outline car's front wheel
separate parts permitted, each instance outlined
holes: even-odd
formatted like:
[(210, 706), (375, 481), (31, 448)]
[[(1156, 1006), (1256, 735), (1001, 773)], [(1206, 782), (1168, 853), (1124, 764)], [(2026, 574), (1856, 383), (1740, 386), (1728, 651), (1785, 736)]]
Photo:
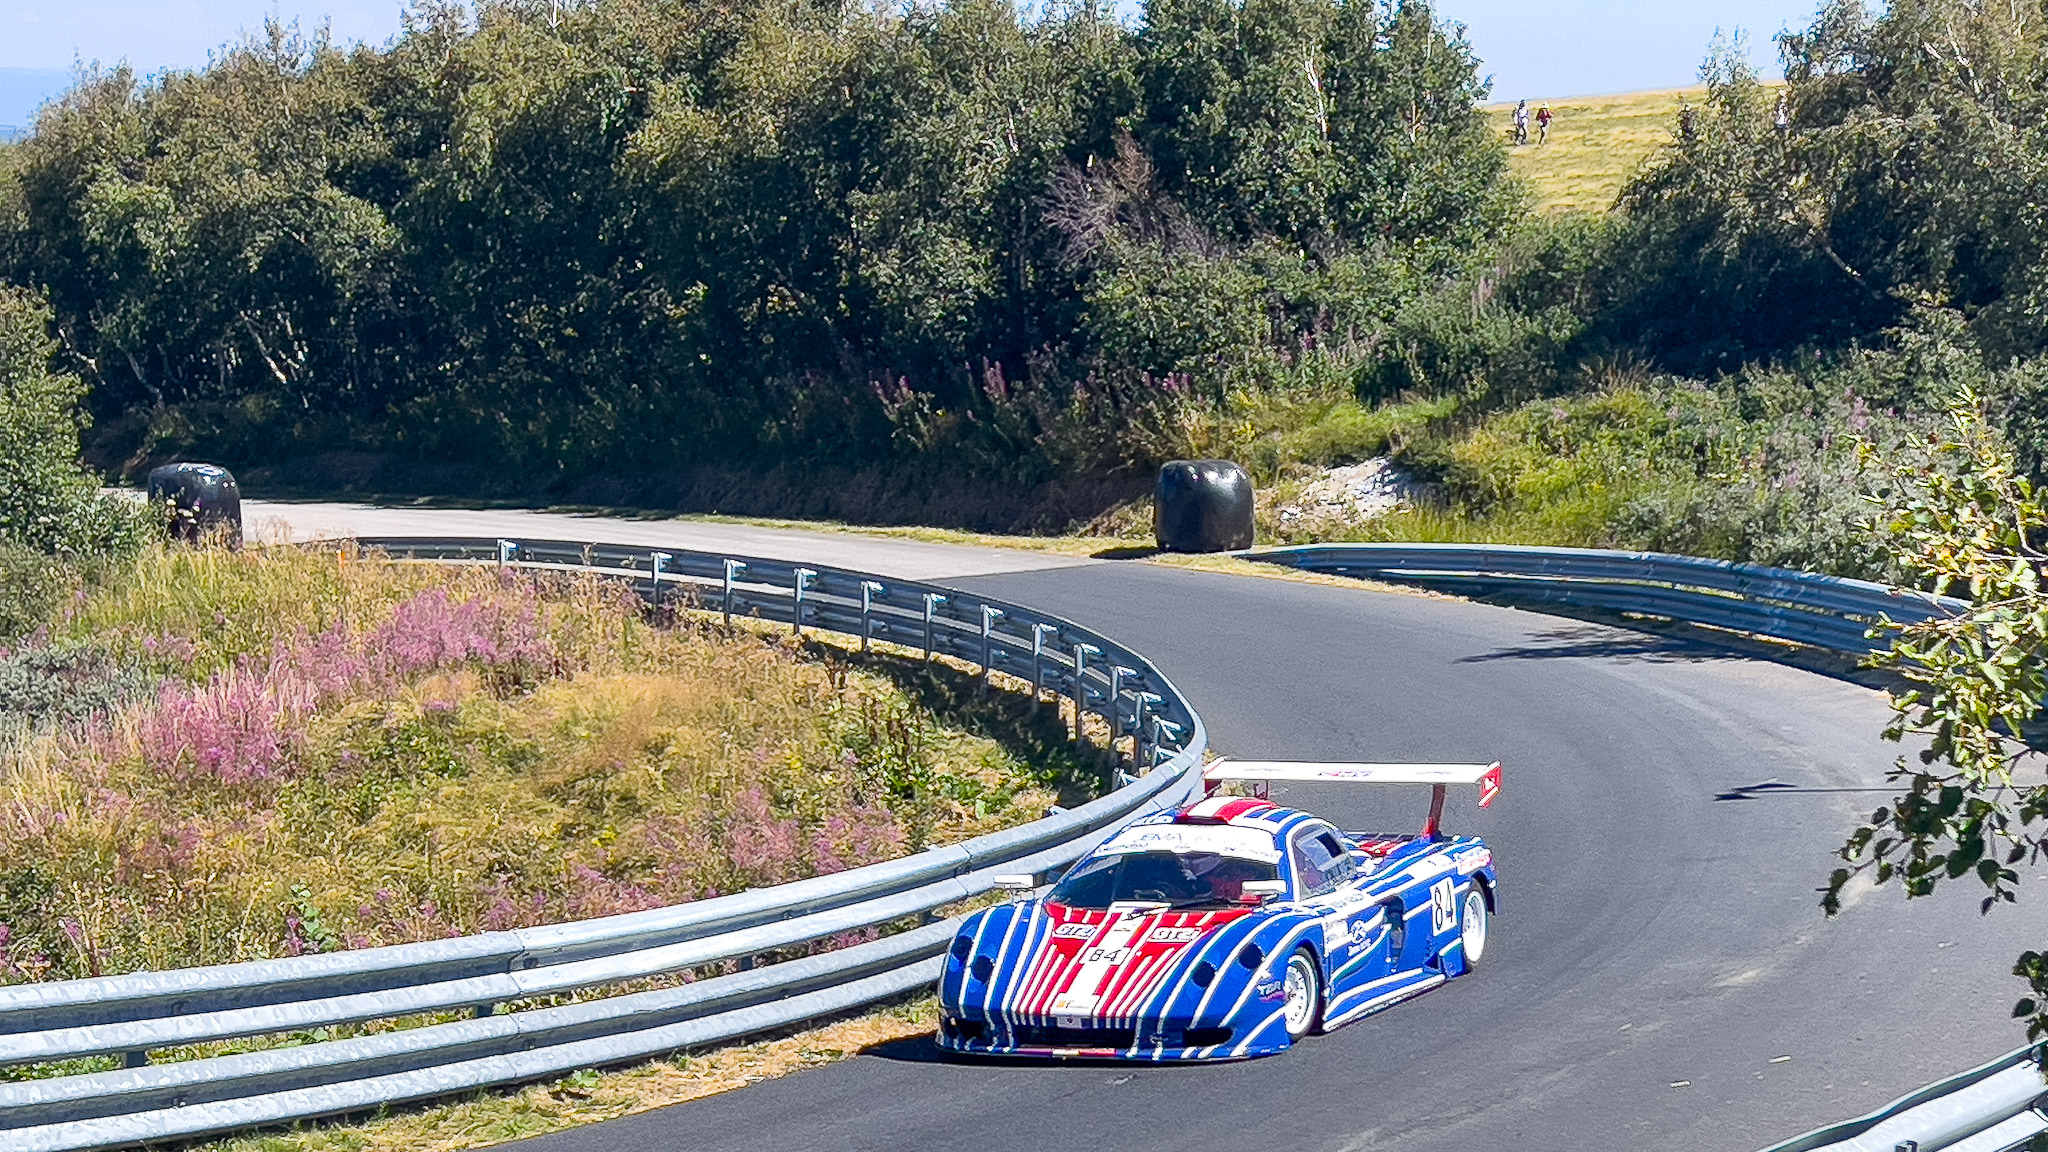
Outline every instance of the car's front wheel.
[(1469, 969), (1476, 966), (1481, 960), (1487, 944), (1489, 929), (1488, 913), (1484, 895), (1476, 881), (1468, 890), (1463, 902), (1460, 924), (1460, 936), (1465, 967)]
[(1296, 950), (1289, 959), (1284, 978), (1284, 986), (1286, 995), (1285, 1020), (1290, 1039), (1299, 1039), (1313, 1031), (1320, 1022), (1322, 1005), (1321, 976), (1315, 957), (1305, 948)]

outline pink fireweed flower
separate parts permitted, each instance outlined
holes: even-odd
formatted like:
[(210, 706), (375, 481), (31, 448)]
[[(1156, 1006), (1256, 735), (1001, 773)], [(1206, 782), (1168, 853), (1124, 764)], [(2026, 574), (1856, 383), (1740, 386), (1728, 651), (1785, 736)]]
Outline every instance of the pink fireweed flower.
[(320, 695), (315, 685), (296, 675), (259, 676), (239, 668), (227, 669), (202, 686), (163, 685), (154, 706), (141, 712), (134, 735), (145, 763), (158, 772), (181, 779), (200, 773), (230, 784), (272, 778), (287, 770), (303, 740), (298, 724), (316, 708)]
[(776, 814), (759, 786), (749, 788), (738, 796), (723, 823), (721, 840), (728, 860), (736, 870), (756, 884), (776, 884), (799, 878), (806, 873), (801, 830), (796, 820)]
[(368, 648), (383, 671), (396, 677), (473, 662), (488, 667), (550, 663), (555, 653), (542, 630), (536, 597), (523, 584), (508, 589), (515, 603), (508, 604), (492, 599), (453, 600), (441, 589), (428, 590), (397, 606), (390, 619), (369, 638)]
[(904, 836), (892, 813), (880, 806), (854, 804), (827, 817), (811, 834), (810, 853), (814, 869), (819, 874), (831, 873), (893, 858), (902, 854)]
[[(232, 784), (288, 776), (301, 761), (304, 721), (325, 704), (370, 690), (385, 691), (420, 673), (470, 664), (491, 668), (546, 666), (557, 656), (544, 627), (537, 591), (517, 582), (473, 599), (455, 600), (445, 590), (428, 589), (399, 604), (383, 624), (364, 635), (340, 621), (314, 635), (304, 631), (275, 645), (267, 659), (244, 659), (198, 686), (167, 682), (137, 720), (134, 739), (144, 762), (154, 770), (180, 780), (202, 775)], [(452, 704), (431, 700), (431, 709), (445, 712)], [(172, 650), (166, 638), (158, 650)]]

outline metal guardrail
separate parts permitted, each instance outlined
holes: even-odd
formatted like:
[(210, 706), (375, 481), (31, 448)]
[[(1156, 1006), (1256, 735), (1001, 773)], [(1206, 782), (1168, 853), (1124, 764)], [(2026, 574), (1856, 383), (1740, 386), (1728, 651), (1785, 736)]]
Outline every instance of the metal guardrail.
[[(1242, 553), (1245, 558), (1312, 571), (1375, 578), (1479, 597), (1497, 597), (1534, 606), (1557, 605), (1668, 618), (1862, 656), (1885, 647), (1880, 622), (1906, 623), (1969, 610), (1967, 602), (1864, 581), (1769, 567), (1658, 553), (1484, 545), (1426, 545), (1391, 543), (1318, 545)], [(2011, 1152), (2048, 1130), (2048, 1092), (2038, 1047), (2032, 1046), (1915, 1092), (1865, 1117), (1829, 1126), (1772, 1147), (1764, 1152)]]
[(1884, 618), (1903, 623), (1966, 610), (1966, 602), (1860, 580), (1754, 565), (1660, 553), (1496, 545), (1386, 543), (1312, 545), (1245, 552), (1242, 558), (1306, 570), (1412, 584), (1473, 597), (1500, 597), (1537, 605), (1551, 604), (1668, 618), (1857, 655), (1874, 651), (1869, 631)]
[(2036, 1135), (2048, 1131), (2042, 1064), (2042, 1045), (2030, 1045), (1966, 1072), (1915, 1091), (1863, 1117), (1828, 1126), (1762, 1150), (1769, 1152), (2008, 1152), (2027, 1147)]
[[(1149, 660), (1103, 635), (1024, 606), (941, 586), (758, 558), (545, 540), (378, 538), (359, 542), (402, 560), (513, 565), (622, 575), (655, 602), (840, 633), (953, 657), (1015, 676), (1077, 703), (1074, 740), (1083, 740), (1083, 713), (1102, 717), (1115, 739), (1129, 738), (1131, 768), (1108, 795), (1027, 825), (841, 873), (645, 912), (432, 942), (162, 972), (0, 987), (0, 1066), (122, 1053), (127, 1068), (0, 1083), (0, 1147), (13, 1152), (71, 1152), (187, 1138), (366, 1109), (662, 1055), (850, 1009), (934, 982), (955, 921), (916, 926), (855, 946), (748, 968), (751, 959), (859, 929), (915, 924), (941, 908), (991, 890), (996, 874), (1056, 870), (1138, 813), (1179, 804), (1197, 788), (1207, 733), (1187, 701)], [(471, 1017), (340, 1039), (151, 1066), (150, 1050), (374, 1021), (460, 1014)], [(509, 1011), (501, 1009), (737, 959), (744, 970), (674, 987)]]
[[(989, 889), (997, 872), (1044, 871), (1066, 864), (1136, 813), (1179, 803), (1196, 788), (1207, 736), (1199, 716), (1150, 661), (1097, 633), (1027, 607), (940, 586), (777, 560), (562, 541), (471, 538), (366, 538), (360, 543), (402, 559), (602, 572), (625, 577), (656, 602), (678, 597), (696, 609), (885, 641), (1010, 674), (1077, 702), (1081, 712), (1103, 717), (1117, 737), (1130, 737), (1136, 777), (1094, 802), (1015, 829), (843, 873), (647, 912), (444, 941), (157, 973), (0, 988), (0, 1065), (126, 1052), (129, 1068), (0, 1084), (0, 1148), (30, 1152), (115, 1148), (346, 1113), (662, 1055), (839, 1012), (931, 983), (954, 922), (929, 923), (862, 944), (666, 988), (501, 1013), (499, 1007), (771, 952), (863, 927), (904, 923)], [(1854, 580), (1664, 554), (1469, 545), (1359, 544), (1260, 550), (1245, 558), (1310, 570), (1413, 583), (1457, 593), (1666, 617), (1855, 654), (1869, 652), (1872, 626), (1959, 610), (1964, 604)], [(1768, 1150), (1794, 1152), (1877, 1147), (1840, 1141), (1905, 1130), (1942, 1107), (1976, 1110), (1948, 1130), (1977, 1140), (2031, 1115), (2039, 1074), (2017, 1054), (1902, 1100), (1883, 1112)], [(150, 1049), (368, 1021), (459, 1012), (472, 1017), (303, 1045), (151, 1066)], [(1916, 1152), (2001, 1152), (1990, 1145), (1922, 1143)], [(2033, 1097), (2018, 1101), (2019, 1071), (2032, 1076)]]

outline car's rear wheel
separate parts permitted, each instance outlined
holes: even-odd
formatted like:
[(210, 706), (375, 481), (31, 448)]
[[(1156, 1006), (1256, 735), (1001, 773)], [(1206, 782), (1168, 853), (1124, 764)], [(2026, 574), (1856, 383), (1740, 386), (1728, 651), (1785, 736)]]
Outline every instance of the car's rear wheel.
[(1467, 969), (1476, 966), (1481, 960), (1487, 944), (1489, 932), (1488, 913), (1484, 894), (1476, 881), (1468, 890), (1463, 902), (1460, 920), (1460, 933), (1464, 962)]
[(1286, 998), (1285, 1020), (1290, 1039), (1299, 1039), (1313, 1031), (1320, 1023), (1322, 1006), (1321, 975), (1315, 957), (1306, 949), (1298, 949), (1289, 959), (1284, 978)]

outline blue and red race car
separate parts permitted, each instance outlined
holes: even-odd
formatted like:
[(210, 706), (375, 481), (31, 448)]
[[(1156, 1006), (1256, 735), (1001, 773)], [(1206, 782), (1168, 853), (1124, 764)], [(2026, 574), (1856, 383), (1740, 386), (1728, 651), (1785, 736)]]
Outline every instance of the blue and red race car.
[[(1470, 970), (1483, 956), (1498, 888), (1492, 854), (1482, 839), (1445, 835), (1437, 829), (1448, 785), (1477, 785), (1482, 808), (1500, 791), (1500, 765), (1360, 765), (1218, 760), (1204, 772), (1211, 793), (1224, 781), (1249, 781), (1261, 796), (1212, 795), (1183, 809), (1144, 818), (1121, 829), (1074, 865), (1046, 896), (982, 910), (968, 918), (951, 945), (939, 984), (941, 1047), (960, 1053), (1156, 1061), (1230, 1059), (1276, 1053), (1307, 1034), (1339, 1026), (1421, 993)], [(1375, 835), (1345, 832), (1306, 812), (1274, 805), (1261, 795), (1270, 781), (1432, 785), (1431, 814), (1421, 834)], [(1007, 878), (1006, 887), (1029, 892), (1027, 878)]]

